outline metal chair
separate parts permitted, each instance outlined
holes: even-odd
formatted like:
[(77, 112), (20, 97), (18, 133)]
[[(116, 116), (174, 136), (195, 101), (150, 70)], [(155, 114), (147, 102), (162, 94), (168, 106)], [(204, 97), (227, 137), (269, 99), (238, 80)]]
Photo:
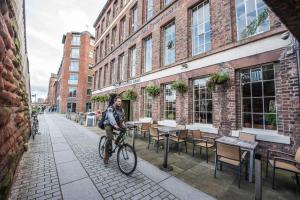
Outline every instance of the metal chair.
[[(275, 174), (275, 169), (279, 169), (295, 173), (297, 186), (299, 186), (299, 179), (298, 175), (300, 174), (300, 167), (299, 169), (300, 161), (300, 146), (297, 150), (295, 155), (293, 154), (286, 153), (281, 151), (272, 150), (268, 150), (267, 153), (267, 158), (266, 173), (266, 177), (268, 177), (268, 168), (269, 164), (271, 165), (273, 169), (273, 174), (272, 187), (274, 190), (275, 182), (275, 178), (276, 172)], [(273, 155), (271, 159), (270, 157), (272, 153), (272, 155), (274, 154), (284, 156), (286, 157), (275, 157)]]
[(242, 152), (239, 146), (231, 145), (218, 142), (216, 142), (216, 156), (215, 169), (214, 176), (216, 179), (216, 174), (219, 161), (220, 163), (220, 169), (222, 172), (222, 163), (225, 163), (233, 166), (238, 167), (238, 186), (240, 189), (240, 181), (241, 177), (242, 169), (243, 164), (245, 163), (246, 169), (246, 175), (247, 173), (247, 166), (245, 157), (247, 153), (247, 152), (242, 153)]
[(186, 153), (187, 151), (187, 142), (188, 134), (188, 130), (186, 130), (184, 125), (177, 125), (177, 128), (182, 129), (175, 135), (170, 135), (169, 139), (176, 143), (177, 145), (177, 150), (180, 155), (180, 153), (181, 149), (180, 144), (184, 143), (185, 145)]
[(256, 135), (242, 132), (240, 132), (239, 135), (239, 139), (241, 140), (255, 142), (256, 140)]
[(158, 152), (159, 144), (161, 140), (164, 140), (164, 136), (163, 138), (159, 133), (157, 128), (151, 127), (150, 126), (150, 131), (148, 145), (148, 150), (152, 140), (154, 140), (157, 146), (156, 148), (156, 152)]
[[(193, 153), (193, 157), (194, 155), (195, 148), (196, 146), (200, 147), (200, 156), (202, 152), (202, 148), (205, 148), (206, 150), (206, 161), (208, 164), (208, 149), (213, 148), (214, 146), (214, 139), (216, 138), (212, 138), (207, 136), (203, 136), (200, 130), (194, 130), (192, 131), (192, 135)], [(204, 139), (205, 138), (207, 139)]]
[(151, 124), (149, 123), (142, 123), (140, 127), (140, 133), (142, 136), (143, 134), (145, 138), (145, 136), (147, 135), (145, 134), (150, 132), (150, 128)]

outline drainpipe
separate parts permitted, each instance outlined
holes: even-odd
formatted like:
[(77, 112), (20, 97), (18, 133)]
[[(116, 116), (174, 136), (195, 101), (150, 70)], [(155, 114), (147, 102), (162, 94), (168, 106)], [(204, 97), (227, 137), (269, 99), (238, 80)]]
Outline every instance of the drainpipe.
[(299, 95), (300, 98), (300, 46), (298, 40), (294, 39), (296, 40), (296, 44), (295, 47), (296, 45), (295, 51), (296, 49), (296, 60), (297, 64), (298, 78)]

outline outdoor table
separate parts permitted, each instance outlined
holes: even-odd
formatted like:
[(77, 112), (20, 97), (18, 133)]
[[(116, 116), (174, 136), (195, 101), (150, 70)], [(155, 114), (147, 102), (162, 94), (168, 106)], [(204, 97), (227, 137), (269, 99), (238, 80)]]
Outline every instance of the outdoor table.
[(132, 139), (132, 144), (134, 150), (135, 148), (135, 134), (137, 134), (138, 125), (144, 123), (140, 121), (129, 121), (127, 122), (126, 123), (126, 128), (130, 129), (128, 130), (133, 130)]
[(164, 171), (171, 171), (174, 169), (170, 166), (168, 166), (168, 157), (169, 141), (169, 137), (172, 132), (175, 132), (183, 130), (183, 129), (175, 127), (162, 126), (158, 126), (157, 128), (159, 133), (162, 132), (162, 136), (163, 135), (165, 136), (164, 147), (164, 157), (162, 166), (160, 166), (160, 169)]
[(224, 136), (214, 140), (217, 142), (223, 143), (226, 144), (233, 145), (241, 147), (241, 149), (245, 150), (250, 152), (250, 160), (248, 168), (249, 170), (248, 174), (249, 176), (249, 182), (252, 182), (253, 171), (254, 159), (254, 153), (256, 148), (258, 144), (258, 142), (254, 142), (241, 140), (239, 138)]

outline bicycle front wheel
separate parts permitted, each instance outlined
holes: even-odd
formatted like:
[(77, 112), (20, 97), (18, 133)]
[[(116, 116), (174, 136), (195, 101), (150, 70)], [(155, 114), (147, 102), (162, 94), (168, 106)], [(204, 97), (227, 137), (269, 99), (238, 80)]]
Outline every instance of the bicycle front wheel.
[(120, 170), (123, 174), (128, 175), (132, 174), (135, 171), (137, 163), (137, 156), (135, 151), (131, 145), (127, 144), (124, 144), (120, 146), (117, 153), (117, 163)]
[(104, 156), (105, 146), (107, 139), (106, 141), (106, 136), (102, 136), (99, 142), (99, 146), (98, 149), (99, 147), (99, 152), (100, 158), (102, 158), (103, 160)]

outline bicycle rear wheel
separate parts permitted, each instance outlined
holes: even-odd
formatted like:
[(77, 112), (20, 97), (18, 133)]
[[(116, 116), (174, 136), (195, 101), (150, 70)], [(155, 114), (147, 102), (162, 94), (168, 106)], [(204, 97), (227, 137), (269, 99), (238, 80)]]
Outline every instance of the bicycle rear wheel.
[(137, 156), (135, 151), (131, 145), (127, 144), (124, 144), (120, 146), (117, 153), (117, 163), (120, 170), (123, 174), (128, 175), (132, 174), (135, 171), (137, 163)]
[(104, 159), (102, 158), (104, 158), (104, 154), (106, 141), (106, 136), (102, 136), (100, 139), (99, 144), (99, 148), (98, 146), (100, 158)]

